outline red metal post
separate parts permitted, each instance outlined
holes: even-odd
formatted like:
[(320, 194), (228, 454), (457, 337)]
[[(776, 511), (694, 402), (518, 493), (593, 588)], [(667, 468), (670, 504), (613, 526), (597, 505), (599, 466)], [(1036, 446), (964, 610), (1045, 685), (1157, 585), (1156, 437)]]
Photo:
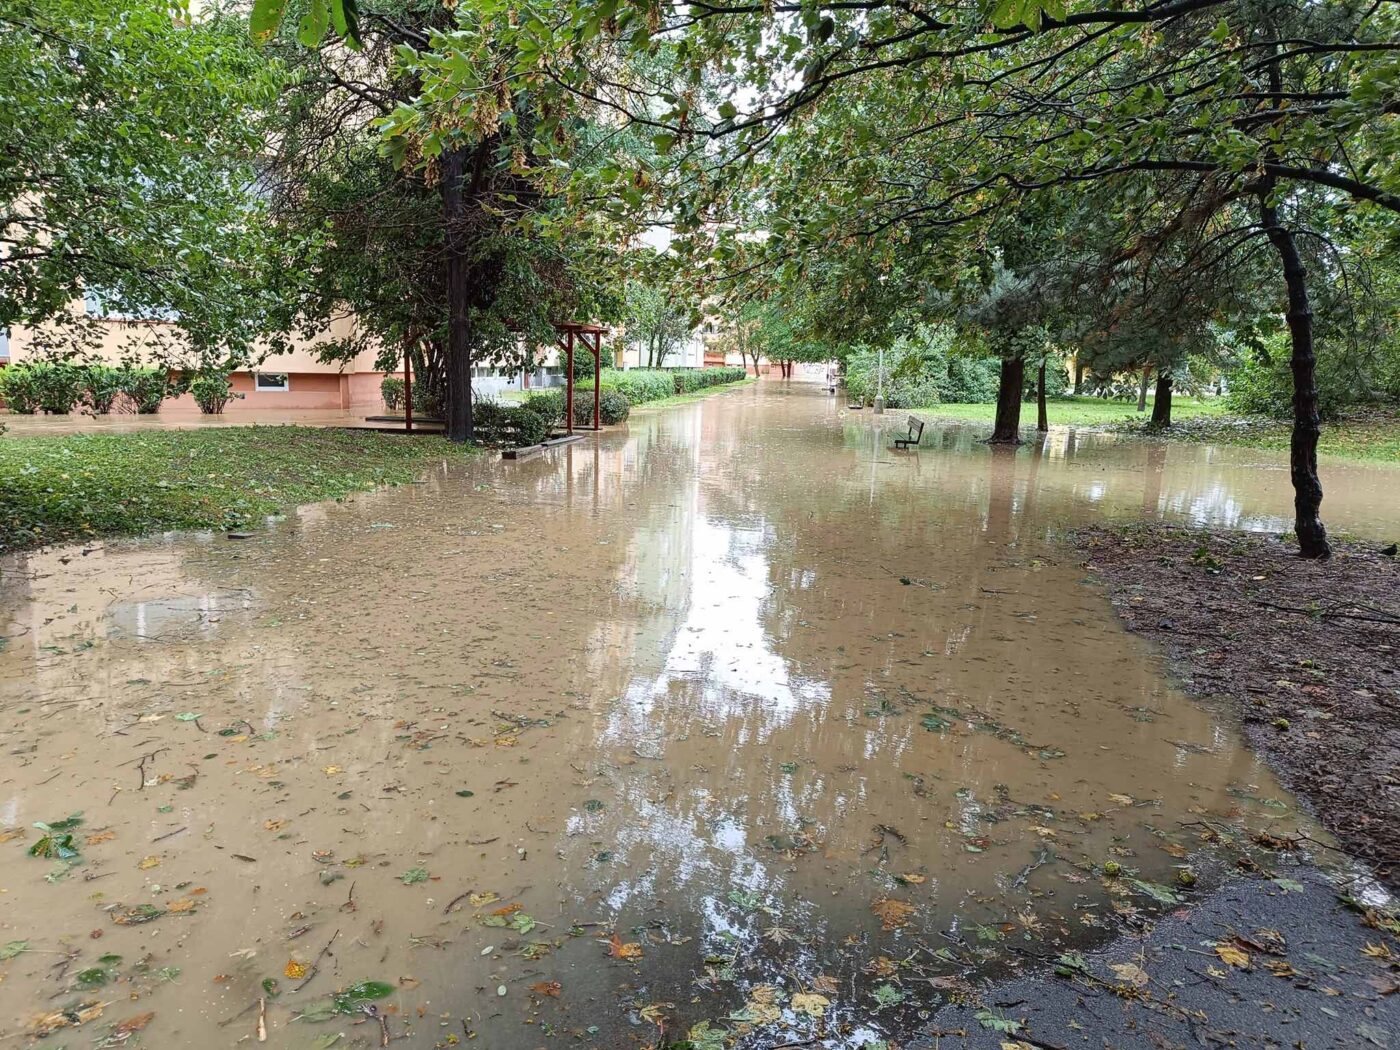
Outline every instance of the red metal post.
[(593, 428), (595, 432), (601, 431), (600, 414), (601, 376), (601, 334), (594, 332), (594, 344), (592, 351), (595, 362)]
[(566, 334), (565, 348), (566, 352), (566, 382), (567, 386), (566, 407), (567, 434), (572, 435), (574, 424), (574, 370), (573, 363), (574, 341), (573, 331), (569, 330)]
[(406, 341), (404, 349), (404, 386), (405, 408), (405, 432), (411, 432), (413, 428), (412, 411), (412, 382), (410, 345)]

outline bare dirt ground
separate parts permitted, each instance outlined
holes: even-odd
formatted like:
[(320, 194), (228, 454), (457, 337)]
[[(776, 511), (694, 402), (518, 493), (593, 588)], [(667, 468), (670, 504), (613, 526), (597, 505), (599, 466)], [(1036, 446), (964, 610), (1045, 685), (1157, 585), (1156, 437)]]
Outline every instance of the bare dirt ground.
[(1331, 560), (1315, 563), (1296, 558), (1291, 542), (1258, 535), (1157, 525), (1081, 530), (1075, 537), (1086, 558), (1084, 565), (1107, 585), (1114, 605), (1128, 627), (1163, 646), (1190, 693), (1228, 699), (1238, 707), (1249, 741), (1272, 762), (1286, 783), (1313, 806), (1321, 822), (1350, 853), (1374, 866), (1378, 878), (1392, 888), (1400, 884), (1400, 560), (1380, 543), (1337, 543)]

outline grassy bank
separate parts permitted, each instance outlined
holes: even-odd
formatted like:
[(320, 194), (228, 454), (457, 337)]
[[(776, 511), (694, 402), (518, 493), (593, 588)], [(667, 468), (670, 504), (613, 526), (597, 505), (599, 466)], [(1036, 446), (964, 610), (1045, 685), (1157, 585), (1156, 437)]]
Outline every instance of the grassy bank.
[(284, 426), (255, 426), (201, 430), (175, 430), (0, 439), (0, 552), (49, 544), (181, 528), (236, 528), (299, 504), (340, 497), (380, 485), (406, 483), (419, 476), (428, 462), (466, 458), (472, 452), (436, 436), (415, 437), (371, 432)]
[[(1135, 403), (1091, 397), (1048, 398), (1047, 413), (1051, 426), (1084, 426), (1109, 427), (1150, 418), (1153, 401), (1149, 396), (1145, 413), (1136, 412)], [(993, 424), (996, 407), (994, 403), (941, 404), (914, 410), (914, 414), (927, 419), (942, 419)], [(1207, 401), (1178, 397), (1173, 400), (1173, 419), (1181, 420), (1203, 417), (1221, 417), (1226, 411), (1223, 401), (1215, 400)], [(1022, 408), (1022, 426), (1034, 427), (1036, 419), (1036, 405), (1027, 401)]]
[[(1286, 421), (1231, 416), (1224, 402), (1215, 398), (1208, 401), (1179, 397), (1173, 400), (1173, 424), (1168, 431), (1151, 435), (1176, 440), (1239, 445), (1287, 452), (1291, 428)], [(1400, 465), (1400, 413), (1391, 410), (1355, 414), (1341, 420), (1324, 423), (1319, 446), (1320, 455)], [(1091, 427), (1119, 433), (1144, 434), (1151, 411), (1151, 397), (1146, 412), (1139, 414), (1132, 403), (1083, 397), (1051, 399), (1046, 406), (1051, 426)], [(916, 415), (931, 421), (952, 421), (992, 426), (995, 414), (995, 404), (944, 404), (912, 411)], [(1035, 426), (1035, 404), (1025, 403), (1022, 410), (1022, 429), (1029, 430)]]
[[(1318, 450), (1322, 456), (1387, 463), (1400, 467), (1400, 412), (1376, 411), (1351, 415), (1343, 419), (1323, 423)], [(1174, 440), (1241, 445), (1288, 452), (1291, 429), (1286, 421), (1222, 416), (1203, 416), (1174, 423), (1167, 436)], [(1122, 430), (1136, 430), (1135, 425)]]

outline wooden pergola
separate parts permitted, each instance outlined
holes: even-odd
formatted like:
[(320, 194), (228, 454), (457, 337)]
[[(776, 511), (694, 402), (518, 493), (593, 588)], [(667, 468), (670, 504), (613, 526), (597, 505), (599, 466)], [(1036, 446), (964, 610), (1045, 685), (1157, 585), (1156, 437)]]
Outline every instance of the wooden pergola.
[(572, 434), (574, 430), (574, 353), (576, 345), (580, 345), (594, 356), (594, 397), (592, 430), (601, 430), (600, 413), (601, 383), (601, 340), (608, 332), (607, 328), (589, 322), (555, 322), (558, 346), (564, 351), (566, 362), (566, 419), (567, 433)]
[[(601, 339), (610, 332), (605, 326), (584, 322), (554, 322), (557, 344), (565, 354), (567, 383), (566, 404), (566, 418), (567, 434), (574, 433), (574, 375), (573, 364), (575, 347), (580, 345), (594, 356), (594, 401), (592, 430), (601, 431)], [(405, 390), (405, 430), (411, 432), (413, 428), (412, 403), (412, 370), (410, 348), (406, 343), (403, 354)]]

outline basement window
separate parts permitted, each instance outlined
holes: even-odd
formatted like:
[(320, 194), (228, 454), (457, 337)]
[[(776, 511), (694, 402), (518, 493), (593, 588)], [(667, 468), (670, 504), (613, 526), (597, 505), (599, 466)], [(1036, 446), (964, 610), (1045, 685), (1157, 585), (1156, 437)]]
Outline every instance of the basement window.
[(255, 390), (267, 392), (284, 392), (289, 391), (289, 376), (284, 373), (260, 373), (255, 374)]

